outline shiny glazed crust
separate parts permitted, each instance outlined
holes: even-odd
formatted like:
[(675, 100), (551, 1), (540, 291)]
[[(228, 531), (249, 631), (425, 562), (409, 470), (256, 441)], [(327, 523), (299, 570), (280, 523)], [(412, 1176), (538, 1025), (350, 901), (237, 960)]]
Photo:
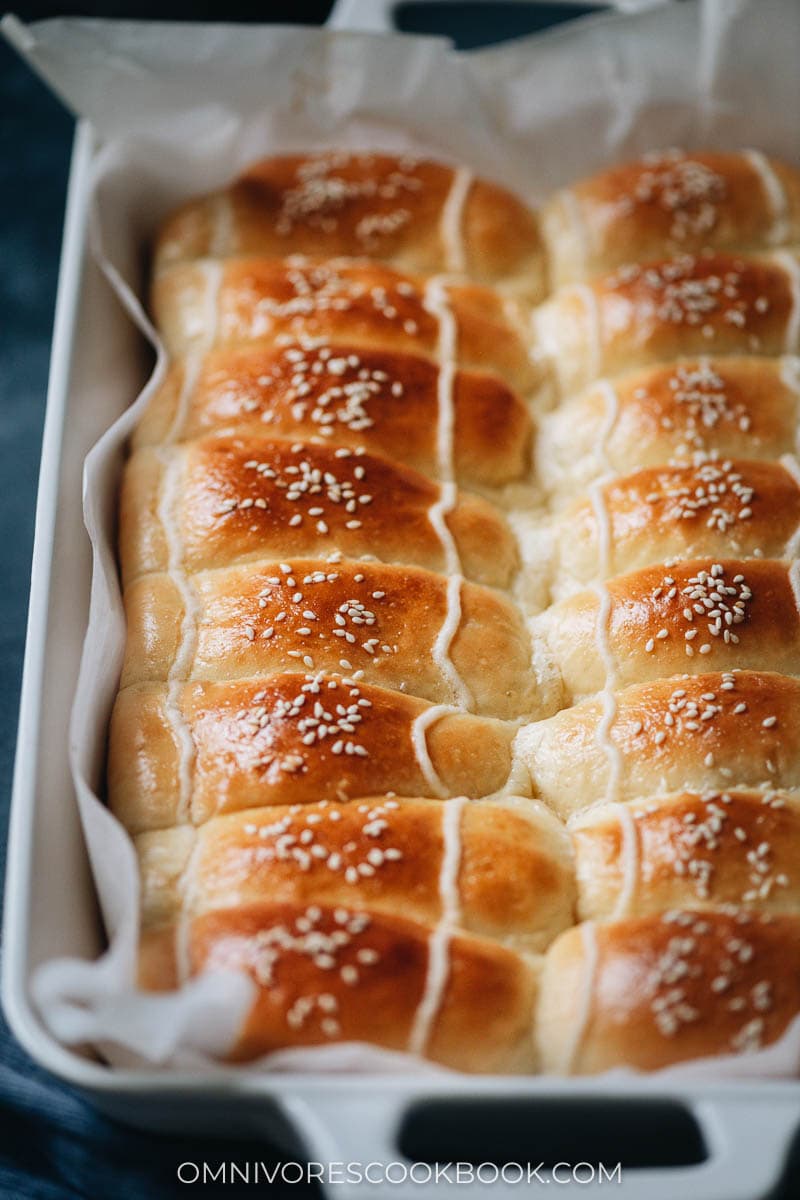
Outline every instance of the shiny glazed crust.
[[(439, 703), (456, 704), (481, 715), (508, 718), (527, 713), (552, 711), (558, 699), (555, 681), (537, 677), (531, 662), (531, 644), (520, 612), (502, 593), (454, 578), (455, 586), (442, 576), (418, 568), (346, 561), (333, 564), (321, 559), (294, 560), (288, 563), (272, 562), (198, 573), (191, 579), (191, 607), (170, 574), (143, 575), (125, 591), (128, 638), (121, 686), (168, 679), (179, 654), (187, 611), (194, 620), (193, 652), (187, 675), (189, 680), (220, 681), (296, 670), (299, 674), (320, 671), (362, 672), (364, 680)], [(446, 653), (440, 647), (440, 632), (451, 615), (455, 618)]]
[(551, 287), (607, 272), (629, 262), (711, 250), (751, 251), (800, 242), (800, 172), (758, 152), (716, 153), (668, 150), (650, 154), (638, 161), (619, 165), (559, 192), (543, 207), (542, 226), (549, 257)]
[(519, 950), (540, 951), (573, 922), (574, 888), (570, 842), (560, 822), (543, 806), (512, 799), (504, 803), (385, 798), (381, 796), (340, 803), (317, 802), (306, 805), (249, 810), (214, 819), (195, 832), (180, 827), (141, 835), (137, 840), (144, 889), (143, 920), (148, 927), (175, 923), (185, 905), (194, 916), (218, 910), (268, 903), (340, 905), (389, 914), (400, 911), (409, 919), (433, 925), (444, 916), (440, 879), (449, 834), (445, 824), (454, 817), (460, 828), (460, 860), (454, 883), (463, 929)]
[[(156, 271), (175, 263), (206, 257), (310, 255), (320, 257), (342, 256), (383, 260), (405, 270), (429, 273), (462, 271), (480, 282), (515, 286), (536, 299), (542, 291), (544, 268), (535, 215), (505, 189), (442, 164), (403, 156), (339, 153), (273, 157), (255, 163), (226, 190), (189, 202), (164, 223), (154, 252)], [(449, 201), (451, 214), (443, 212)]]
[(278, 348), (286, 342), (307, 339), (437, 357), (441, 351), (439, 321), (435, 310), (442, 294), (453, 315), (457, 366), (493, 371), (517, 389), (528, 392), (540, 381), (523, 334), (524, 311), (492, 289), (469, 283), (441, 283), (401, 273), (378, 264), (345, 260), (279, 260), (240, 258), (175, 265), (153, 279), (152, 308), (170, 354), (176, 356), (213, 347), (232, 347), (250, 342)]
[(554, 944), (545, 959), (537, 1021), (537, 1040), (544, 1070), (572, 1073), (596, 1073), (621, 1064), (649, 1071), (694, 1058), (755, 1050), (777, 1039), (800, 1008), (800, 915), (771, 916), (740, 911), (699, 913), (689, 910), (672, 910), (665, 913), (605, 924), (585, 923), (568, 930)]
[(570, 826), (575, 854), (579, 894), (578, 909), (581, 919), (614, 919), (623, 916), (641, 916), (681, 907), (701, 908), (740, 907), (766, 912), (800, 912), (800, 876), (796, 845), (800, 830), (800, 795), (768, 789), (758, 790), (733, 789), (720, 791), (686, 792), (594, 808), (575, 820)]
[(166, 827), (186, 821), (199, 825), (214, 816), (250, 808), (350, 800), (374, 790), (400, 795), (481, 796), (501, 790), (509, 777), (514, 726), (433, 705), (414, 697), (334, 676), (289, 673), (261, 679), (183, 684), (176, 698), (193, 748), (191, 784), (181, 796), (181, 754), (170, 717), (168, 685), (138, 684), (120, 691), (111, 720), (108, 773), (112, 809), (133, 832)]
[(800, 263), (796, 253), (789, 250), (753, 256), (721, 253), (627, 264), (614, 272), (556, 292), (535, 312), (534, 327), (541, 356), (549, 364), (559, 396), (569, 396), (602, 376), (614, 377), (632, 368), (707, 354), (718, 356), (764, 356), (797, 355), (800, 350)]
[(768, 460), (795, 453), (798, 445), (798, 405), (800, 401), (800, 359), (791, 356), (774, 359), (732, 356), (689, 359), (628, 372), (613, 380), (602, 380), (548, 414), (541, 423), (536, 448), (536, 471), (549, 492), (567, 499), (608, 472), (626, 474), (637, 469), (662, 466), (674, 460), (690, 462), (695, 455), (715, 456), (719, 459)]
[[(446, 548), (434, 522), (444, 489), (416, 472), (368, 454), (309, 443), (261, 439), (210, 438), (173, 449), (143, 449), (129, 459), (121, 487), (119, 540), (122, 576), (124, 585), (145, 573), (163, 571), (170, 565), (169, 530), (165, 528), (164, 505), (170, 489), (170, 517), (177, 523), (182, 567), (189, 573), (261, 559), (281, 559), (291, 554), (311, 557), (335, 551), (352, 559), (377, 558), (387, 562), (416, 564), (438, 572), (448, 569)], [(480, 498), (464, 493), (455, 495), (441, 519), (453, 540), (452, 550), (468, 579), (500, 588), (509, 586), (517, 565), (517, 547), (501, 512)]]
[[(339, 343), (335, 346), (290, 344), (283, 348), (237, 347), (208, 352), (187, 383), (185, 361), (175, 361), (133, 434), (132, 446), (155, 445), (169, 436), (180, 442), (218, 433), (257, 438), (276, 436), (296, 440), (316, 439), (337, 448), (348, 447), (392, 458), (438, 479), (442, 473), (437, 434), (440, 366), (422, 356)], [(528, 467), (532, 425), (525, 403), (498, 377), (482, 372), (456, 371), (452, 383), (453, 415), (453, 475), (463, 487), (490, 489), (521, 479)]]
[(628, 800), (678, 791), (682, 788), (723, 790), (730, 787), (800, 788), (800, 730), (795, 716), (800, 698), (800, 681), (777, 673), (740, 671), (675, 676), (624, 688), (615, 695), (611, 721), (607, 720), (602, 697), (587, 700), (519, 731), (514, 749), (531, 772), (534, 791), (565, 819), (605, 800)]

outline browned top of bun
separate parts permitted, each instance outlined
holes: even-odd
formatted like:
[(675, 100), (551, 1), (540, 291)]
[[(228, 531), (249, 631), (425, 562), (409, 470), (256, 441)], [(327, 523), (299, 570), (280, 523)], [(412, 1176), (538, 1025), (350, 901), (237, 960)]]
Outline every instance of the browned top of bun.
[[(344, 259), (270, 259), (246, 257), (217, 263), (206, 260), (173, 266), (154, 278), (151, 305), (167, 348), (172, 355), (218, 346), (258, 342), (274, 346), (300, 339), (346, 342), (356, 346), (437, 356), (440, 350), (441, 323), (431, 284), (422, 278), (396, 271), (377, 263)], [(496, 371), (513, 386), (529, 389), (538, 381), (522, 331), (522, 318), (497, 291), (476, 284), (455, 282), (442, 285), (445, 301), (455, 321), (457, 365)]]
[[(733, 909), (725, 912), (697, 912), (681, 910), (605, 924), (578, 926), (561, 935), (550, 951), (545, 969), (539, 1038), (547, 1066), (581, 1072), (595, 1072), (624, 1064), (649, 1071), (692, 1058), (754, 1050), (777, 1039), (800, 1008), (800, 918), (796, 915), (763, 916)], [(587, 1020), (581, 1027), (578, 1010), (581, 995), (588, 998)], [(568, 1064), (561, 1057), (569, 1045), (575, 1046)]]
[[(180, 441), (228, 431), (247, 437), (280, 436), (292, 439), (316, 439), (336, 447), (348, 447), (383, 454), (437, 477), (443, 473), (437, 442), (439, 366), (425, 357), (344, 343), (335, 345), (292, 344), (279, 348), (258, 346), (217, 349), (205, 356), (180, 414), (179, 401), (186, 374), (184, 362), (175, 361), (133, 434), (133, 447), (161, 442), (170, 432)], [(453, 473), (466, 486), (494, 487), (520, 477), (527, 467), (532, 426), (525, 403), (498, 377), (481, 372), (457, 371), (453, 378)]]
[[(423, 272), (465, 270), (476, 279), (495, 282), (524, 279), (530, 291), (537, 292), (541, 274), (538, 231), (534, 214), (507, 190), (469, 175), (463, 179), (449, 166), (404, 155), (336, 151), (322, 154), (276, 156), (254, 163), (226, 190), (185, 204), (163, 226), (156, 249), (156, 268), (172, 262), (211, 255), (258, 254), (280, 256), (294, 253), (383, 259)], [(461, 194), (452, 218), (444, 211), (455, 186)]]
[[(731, 153), (667, 150), (646, 155), (640, 160), (623, 163), (571, 186), (586, 245), (586, 271), (664, 253), (698, 252), (708, 249), (749, 249), (796, 241), (800, 214), (800, 178), (794, 169), (751, 152)], [(563, 204), (563, 193), (557, 195), (549, 208)]]

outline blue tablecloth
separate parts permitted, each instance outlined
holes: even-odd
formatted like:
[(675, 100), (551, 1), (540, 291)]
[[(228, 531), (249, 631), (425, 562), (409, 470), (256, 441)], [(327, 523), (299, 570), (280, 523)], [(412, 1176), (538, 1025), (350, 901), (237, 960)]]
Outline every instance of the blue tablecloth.
[[(0, 445), (4, 502), (0, 509), (0, 544), (3, 548), (3, 585), (0, 595), (0, 856), (4, 860), (4, 838), (11, 780), (28, 592), (37, 476), (61, 233), (72, 130), (72, 120), (4, 44), (0, 44), (0, 411)], [(273, 1161), (279, 1152), (268, 1144), (181, 1139), (131, 1131), (99, 1115), (76, 1093), (53, 1079), (29, 1060), (0, 1019), (0, 1198), (35, 1200), (107, 1199), (154, 1200), (187, 1192), (175, 1176), (180, 1162)], [(800, 1152), (795, 1152), (779, 1195), (771, 1200), (795, 1200), (800, 1194)], [(253, 1195), (253, 1187), (197, 1185), (203, 1195)], [(298, 1185), (290, 1189), (294, 1200), (320, 1195), (316, 1189)], [(507, 11), (508, 32), (516, 31), (517, 16)], [(156, 16), (141, 9), (118, 14)], [(292, 20), (292, 5), (282, 7)], [(462, 39), (474, 43), (474, 32)]]

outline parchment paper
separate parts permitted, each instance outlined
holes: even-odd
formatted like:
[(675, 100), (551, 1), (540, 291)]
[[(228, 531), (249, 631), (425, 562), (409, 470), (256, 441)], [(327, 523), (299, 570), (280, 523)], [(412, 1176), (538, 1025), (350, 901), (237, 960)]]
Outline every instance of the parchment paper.
[[(59, 960), (41, 965), (33, 979), (34, 995), (47, 1026), (65, 1043), (92, 1042), (113, 1065), (166, 1065), (221, 1070), (212, 1057), (225, 1051), (251, 1001), (252, 983), (242, 974), (215, 972), (190, 982), (179, 994), (145, 995), (134, 988), (139, 880), (131, 840), (99, 799), (108, 719), (121, 665), (124, 628), (113, 546), (117, 486), (124, 442), (165, 369), (163, 351), (142, 307), (147, 245), (165, 213), (188, 196), (221, 185), (259, 155), (340, 147), (410, 151), (468, 164), (537, 203), (556, 187), (619, 159), (664, 146), (738, 148), (748, 144), (800, 163), (800, 5), (794, 0), (711, 0), (669, 6), (636, 16), (588, 18), (552, 32), (488, 51), (459, 55), (443, 40), (272, 27), (50, 20), (28, 27), (7, 18), (3, 32), (74, 110), (91, 120), (102, 141), (93, 162), (92, 248), (127, 312), (156, 350), (155, 372), (143, 390), (140, 365), (98, 361), (98, 369), (129, 373), (131, 405), (86, 459), (84, 511), (94, 555), (91, 613), (71, 724), (71, 767), (110, 948), (99, 961)], [(436, 1071), (411, 1057), (353, 1044), (280, 1052), (239, 1070)], [(698, 1062), (664, 1071), (670, 1078), (791, 1075), (800, 1071), (800, 1019), (777, 1045), (755, 1054)]]

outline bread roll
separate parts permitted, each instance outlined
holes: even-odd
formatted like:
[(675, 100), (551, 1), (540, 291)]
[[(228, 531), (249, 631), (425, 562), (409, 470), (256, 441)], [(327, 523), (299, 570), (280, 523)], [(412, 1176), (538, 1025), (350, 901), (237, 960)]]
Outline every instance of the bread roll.
[(543, 207), (542, 230), (548, 253), (551, 287), (607, 272), (625, 263), (713, 249), (749, 251), (800, 242), (800, 172), (753, 149), (734, 154), (667, 150), (646, 155), (639, 161), (622, 164), (560, 191)]
[(254, 982), (254, 1000), (236, 1040), (226, 1055), (229, 1061), (246, 1061), (284, 1047), (316, 1045), (339, 1041), (361, 1041), (399, 1051), (411, 1048), (448, 1067), (473, 1072), (526, 1072), (535, 1068), (531, 1016), (536, 986), (536, 970), (526, 959), (488, 940), (457, 933), (447, 940), (447, 970), (431, 1012), (428, 1000), (438, 976), (430, 929), (406, 918), (338, 907), (267, 904), (212, 912), (185, 922), (180, 932), (181, 955), (175, 953), (176, 931), (169, 927), (144, 934), (141, 945), (140, 986), (148, 990), (173, 990), (182, 980), (208, 969), (245, 971)]
[(440, 882), (450, 838), (457, 847), (459, 861), (453, 884), (460, 928), (520, 951), (539, 952), (574, 921), (574, 879), (569, 840), (560, 822), (536, 802), (507, 800), (502, 806), (492, 802), (424, 799), (388, 799), (382, 795), (343, 803), (254, 809), (212, 820), (194, 833), (180, 827), (141, 835), (136, 841), (143, 884), (143, 921), (147, 929), (176, 922), (184, 909), (192, 918), (209, 912), (250, 907), (265, 903), (356, 907), (390, 915), (401, 910), (405, 918), (433, 926), (446, 916)]
[(467, 283), (450, 283), (402, 274), (377, 264), (348, 260), (280, 260), (241, 258), (218, 262), (210, 259), (173, 267), (154, 278), (152, 306), (168, 352), (173, 356), (248, 343), (258, 343), (275, 348), (299, 339), (315, 339), (322, 343), (427, 355), (462, 366), (495, 372), (519, 390), (531, 392), (542, 376), (532, 364), (522, 310), (491, 289)]
[(603, 380), (543, 417), (536, 441), (536, 471), (540, 482), (562, 502), (607, 473), (626, 474), (636, 469), (660, 466), (673, 460), (690, 461), (694, 454), (715, 454), (720, 457), (766, 460), (797, 452), (800, 421), (800, 360), (795, 357), (774, 358), (734, 357), (687, 360), (630, 372), (613, 381)]
[(554, 586), (556, 596), (622, 573), (671, 560), (734, 554), (738, 557), (793, 558), (800, 547), (800, 466), (791, 458), (782, 463), (717, 459), (698, 456), (692, 464), (647, 468), (626, 476), (614, 478), (569, 505), (558, 520)]
[(695, 908), (738, 906), (766, 912), (800, 912), (800, 867), (797, 850), (800, 833), (800, 795), (780, 791), (732, 790), (726, 791), (686, 792), (593, 808), (571, 824), (579, 893), (578, 910), (580, 919), (613, 919), (657, 913), (684, 906)]
[(537, 1023), (537, 1043), (544, 1070), (571, 1073), (594, 1073), (621, 1065), (650, 1071), (693, 1058), (750, 1052), (774, 1042), (800, 1010), (800, 915), (755, 915), (745, 911), (705, 912), (675, 911), (607, 924), (584, 923), (563, 933), (545, 956)]
[(197, 258), (249, 255), (276, 257), (299, 253), (317, 256), (369, 257), (389, 262), (401, 269), (426, 273), (465, 272), (477, 281), (515, 286), (536, 298), (543, 289), (543, 262), (535, 215), (507, 190), (474, 177), (468, 170), (404, 156), (341, 152), (273, 157), (255, 163), (230, 187), (182, 206), (162, 227), (155, 252), (156, 269)]
[(339, 671), (438, 703), (453, 703), (482, 715), (502, 718), (554, 710), (558, 695), (556, 679), (534, 670), (530, 640), (519, 610), (499, 592), (416, 568), (382, 564), (293, 559), (290, 563), (275, 562), (202, 572), (180, 583), (170, 574), (142, 575), (125, 592), (128, 635), (121, 686), (176, 677), (212, 682), (285, 672)]
[(530, 772), (534, 791), (565, 820), (602, 801), (623, 801), (688, 789), (699, 791), (746, 787), (793, 789), (800, 787), (800, 731), (796, 717), (800, 696), (800, 681), (780, 674), (736, 670), (728, 674), (713, 673), (669, 678), (632, 686), (612, 697), (609, 709), (601, 696), (564, 710), (549, 719), (524, 727), (516, 737), (515, 752)]
[(556, 394), (567, 397), (600, 377), (612, 377), (631, 369), (693, 356), (796, 355), (800, 350), (800, 260), (794, 251), (782, 251), (756, 256), (721, 254), (633, 263), (586, 283), (561, 289), (535, 311), (533, 328), (538, 352), (551, 371)]
[(780, 560), (703, 558), (648, 568), (612, 579), (601, 587), (577, 593), (534, 618), (531, 624), (534, 641), (543, 641), (562, 678), (565, 693), (576, 701), (603, 688), (610, 679), (615, 688), (685, 672), (693, 674), (746, 668), (800, 675), (800, 616), (797, 593), (798, 564)]
[(339, 552), (349, 557), (415, 564), (434, 570), (460, 569), (469, 578), (496, 588), (509, 586), (517, 566), (517, 544), (501, 513), (482, 499), (434, 484), (413, 470), (365, 453), (315, 444), (261, 439), (210, 438), (176, 448), (142, 449), (128, 460), (121, 489), (119, 542), (123, 583), (176, 564), (187, 573), (290, 554), (313, 556)]
[(448, 797), (463, 794), (482, 796), (501, 790), (509, 779), (514, 726), (433, 705), (411, 696), (332, 676), (289, 673), (258, 679), (173, 685), (143, 683), (123, 689), (117, 697), (110, 727), (108, 790), (111, 809), (133, 833), (188, 822), (199, 825), (217, 815), (249, 808), (342, 801), (372, 792)]
[[(336, 343), (336, 347), (292, 344), (282, 348), (240, 347), (212, 351), (187, 373), (185, 360), (176, 360), (153, 396), (131, 439), (134, 448), (170, 440), (184, 441), (218, 433), (250, 437), (280, 436), (293, 440), (318, 440), (337, 448), (348, 447), (386, 456), (436, 478), (455, 478), (463, 487), (494, 488), (519, 480), (528, 472), (531, 446), (531, 420), (524, 402), (498, 377), (478, 372), (454, 371), (449, 388), (444, 386), (439, 366), (423, 357)], [(444, 460), (438, 434), (441, 389), (452, 396), (451, 450)]]

